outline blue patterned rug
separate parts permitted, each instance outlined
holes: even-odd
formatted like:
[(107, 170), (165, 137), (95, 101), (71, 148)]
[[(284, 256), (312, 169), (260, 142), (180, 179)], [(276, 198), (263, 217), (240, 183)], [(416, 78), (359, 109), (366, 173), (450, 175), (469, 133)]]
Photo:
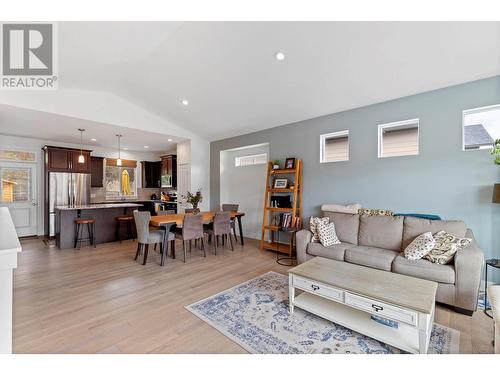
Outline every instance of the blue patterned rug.
[[(278, 273), (270, 272), (185, 307), (191, 312), (251, 353), (295, 354), (304, 353), (344, 354), (349, 353), (373, 353), (380, 354), (401, 353), (400, 350), (297, 308), (292, 316), (288, 311), (288, 277)], [(458, 353), (459, 341), (459, 331), (436, 324), (434, 325), (430, 343), (429, 353), (440, 354)]]

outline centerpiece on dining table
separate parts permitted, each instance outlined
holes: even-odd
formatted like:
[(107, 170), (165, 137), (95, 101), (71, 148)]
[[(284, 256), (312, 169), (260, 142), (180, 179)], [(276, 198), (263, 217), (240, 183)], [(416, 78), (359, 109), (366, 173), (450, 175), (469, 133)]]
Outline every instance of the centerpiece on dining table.
[(197, 214), (201, 211), (198, 207), (199, 203), (203, 202), (203, 198), (201, 193), (201, 189), (200, 189), (194, 194), (188, 191), (186, 195), (182, 197), (186, 200), (186, 203), (188, 203), (192, 205), (193, 210), (193, 214)]

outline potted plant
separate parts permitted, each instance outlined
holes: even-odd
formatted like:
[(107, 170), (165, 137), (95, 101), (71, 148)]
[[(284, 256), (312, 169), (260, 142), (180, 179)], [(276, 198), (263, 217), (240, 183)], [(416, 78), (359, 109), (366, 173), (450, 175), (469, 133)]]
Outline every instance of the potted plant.
[(273, 169), (280, 169), (281, 165), (281, 161), (279, 160), (273, 160)]
[(186, 196), (182, 197), (186, 200), (187, 203), (191, 204), (193, 209), (193, 213), (196, 214), (200, 212), (200, 210), (198, 207), (199, 203), (201, 203), (203, 199), (201, 192), (201, 188), (194, 194), (188, 191)]
[(491, 155), (495, 156), (494, 157), (494, 163), (500, 165), (500, 139), (497, 139), (494, 144), (493, 150), (491, 151)]

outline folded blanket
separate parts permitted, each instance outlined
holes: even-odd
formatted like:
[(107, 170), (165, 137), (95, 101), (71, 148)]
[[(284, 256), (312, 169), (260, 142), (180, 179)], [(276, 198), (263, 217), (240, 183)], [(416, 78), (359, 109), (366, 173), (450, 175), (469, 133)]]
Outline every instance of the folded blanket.
[(352, 214), (357, 214), (359, 209), (361, 208), (361, 204), (357, 203), (355, 204), (344, 205), (334, 204), (324, 204), (321, 206), (321, 210), (327, 212), (347, 213)]

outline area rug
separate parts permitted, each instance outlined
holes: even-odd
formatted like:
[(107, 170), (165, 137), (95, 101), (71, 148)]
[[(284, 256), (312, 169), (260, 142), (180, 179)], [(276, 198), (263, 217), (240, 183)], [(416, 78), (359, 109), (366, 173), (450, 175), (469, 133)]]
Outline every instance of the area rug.
[[(191, 312), (251, 353), (295, 354), (306, 353), (340, 354), (351, 353), (373, 353), (380, 354), (403, 353), (398, 349), (326, 320), (297, 308), (291, 316), (288, 311), (288, 277), (278, 273), (270, 272), (185, 307)], [(440, 354), (458, 353), (459, 341), (459, 331), (436, 324), (434, 324), (428, 353)]]

